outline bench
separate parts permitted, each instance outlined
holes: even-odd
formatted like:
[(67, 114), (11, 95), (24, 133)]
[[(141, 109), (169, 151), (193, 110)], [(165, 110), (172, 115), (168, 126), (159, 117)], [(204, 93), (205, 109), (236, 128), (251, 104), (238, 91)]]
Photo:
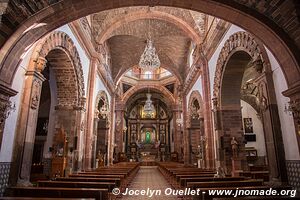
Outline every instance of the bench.
[(269, 182), (269, 171), (246, 171), (242, 172), (239, 172), (239, 175), (242, 176), (249, 177), (255, 179), (265, 179), (263, 180), (267, 182), (268, 180)]
[(59, 177), (54, 180), (61, 181), (78, 182), (108, 182), (113, 183), (117, 186), (115, 187), (120, 187), (121, 185), (121, 179), (119, 178), (93, 178), (77, 177)]
[(6, 191), (5, 196), (12, 197), (37, 197), (58, 198), (92, 198), (98, 200), (104, 200), (108, 199), (108, 190), (106, 189), (84, 188), (64, 188), (42, 187), (10, 187), (6, 189)]
[(182, 179), (181, 177), (179, 181), (181, 186), (182, 187), (186, 187), (188, 182), (207, 182), (224, 181), (241, 181), (246, 179), (246, 177), (224, 177), (220, 178), (212, 177), (182, 177)]
[(187, 185), (188, 188), (193, 188), (191, 189), (200, 188), (210, 188), (227, 187), (235, 187), (252, 186), (262, 186), (263, 184), (263, 180), (245, 180), (241, 181), (218, 181), (200, 182), (188, 182)]
[[(231, 190), (234, 195), (236, 193), (237, 187), (232, 187), (227, 186), (229, 187), (219, 187), (199, 188), (195, 188), (200, 190), (200, 195), (198, 196), (193, 196), (192, 199), (203, 200), (215, 200), (218, 196), (218, 198), (222, 197), (222, 198), (227, 200), (227, 198), (232, 200), (233, 198), (233, 195), (231, 195), (222, 194), (216, 195), (218, 194), (213, 195), (209, 195), (209, 191), (218, 190)], [(264, 185), (262, 186), (244, 186), (238, 187), (238, 189), (239, 190), (255, 190), (266, 191), (270, 190), (270, 186)], [(293, 188), (289, 186), (277, 186), (271, 188), (275, 190), (278, 192), (279, 192), (282, 190), (289, 190)], [(247, 195), (249, 196), (239, 196), (233, 199), (238, 199), (244, 198), (252, 199), (250, 198), (259, 199), (257, 200), (263, 199), (262, 196), (251, 196)], [(282, 196), (278, 195), (278, 199), (281, 199), (288, 196)], [(273, 196), (268, 199), (277, 199), (277, 196)]]
[(71, 188), (99, 188), (108, 189), (109, 193), (110, 192), (116, 187), (115, 183), (111, 182), (79, 182), (61, 181), (38, 181), (38, 186), (41, 187), (52, 187)]
[[(0, 197), (0, 200), (67, 200), (64, 198), (51, 198), (35, 197)], [(87, 198), (89, 199), (85, 198), (84, 199), (82, 198), (72, 198), (72, 200), (94, 200), (94, 198)]]

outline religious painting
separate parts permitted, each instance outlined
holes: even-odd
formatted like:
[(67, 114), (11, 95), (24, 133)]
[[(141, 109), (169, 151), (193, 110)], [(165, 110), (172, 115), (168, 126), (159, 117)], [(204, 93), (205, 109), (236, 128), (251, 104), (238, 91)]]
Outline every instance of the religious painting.
[(146, 133), (145, 140), (145, 141), (147, 144), (151, 143), (151, 134), (148, 130)]
[(244, 125), (245, 133), (253, 133), (253, 125), (252, 118), (244, 118)]

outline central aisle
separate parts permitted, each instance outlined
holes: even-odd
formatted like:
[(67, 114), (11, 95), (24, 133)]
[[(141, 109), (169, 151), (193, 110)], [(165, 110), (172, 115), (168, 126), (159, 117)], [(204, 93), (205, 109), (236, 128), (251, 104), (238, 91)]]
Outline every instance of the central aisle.
[(137, 191), (146, 190), (146, 192), (148, 188), (152, 191), (160, 190), (161, 191), (161, 195), (154, 195), (150, 198), (146, 194), (145, 196), (141, 195), (137, 196), (135, 195), (131, 196), (131, 195), (122, 196), (121, 200), (122, 199), (138, 200), (151, 199), (165, 200), (178, 199), (176, 196), (168, 196), (164, 194), (166, 188), (171, 188), (171, 186), (159, 171), (156, 166), (141, 166), (136, 176), (131, 183), (128, 188), (130, 190), (139, 190)]

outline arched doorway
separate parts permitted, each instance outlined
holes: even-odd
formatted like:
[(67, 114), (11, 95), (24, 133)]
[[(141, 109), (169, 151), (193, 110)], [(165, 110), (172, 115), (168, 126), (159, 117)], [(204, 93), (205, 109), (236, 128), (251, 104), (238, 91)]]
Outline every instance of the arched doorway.
[[(278, 114), (278, 110), (274, 96), (273, 82), (270, 76), (269, 62), (264, 51), (264, 47), (259, 44), (250, 34), (243, 32), (237, 32), (226, 41), (225, 45), (221, 51), (218, 61), (214, 85), (214, 118), (218, 141), (217, 147), (219, 160), (223, 166), (234, 173), (241, 165), (243, 169), (248, 167), (245, 158), (245, 136), (243, 128), (242, 112), (241, 107), (241, 99), (245, 102), (255, 109), (262, 121), (265, 136), (268, 166), (270, 171), (270, 176), (271, 180), (276, 180), (287, 181), (285, 163), (280, 161), (285, 160), (281, 129)], [(239, 155), (233, 155), (233, 143), (234, 137), (238, 144)], [(252, 119), (244, 118), (244, 128), (246, 129)]]
[(95, 110), (94, 129), (94, 138), (92, 152), (93, 157), (92, 161), (92, 165), (95, 169), (96, 168), (107, 165), (108, 163), (108, 145), (109, 143), (108, 138), (110, 123), (110, 112), (109, 101), (107, 95), (105, 91), (99, 91), (96, 100)]
[(207, 144), (206, 143), (207, 134), (205, 132), (204, 126), (203, 101), (199, 92), (200, 91), (192, 91), (190, 97), (188, 106), (187, 127), (189, 131), (189, 145), (191, 150), (190, 151), (190, 163), (194, 165), (198, 165), (198, 158), (200, 162), (198, 167), (202, 168), (206, 168), (206, 159), (208, 159), (206, 153)]
[[(36, 138), (36, 131), (38, 131), (37, 123), (39, 118), (39, 110), (44, 111), (43, 105), (51, 95), (51, 103), (49, 109), (49, 101), (47, 105), (47, 113), (43, 113), (49, 120), (47, 131), (47, 136), (43, 137), (44, 148), (41, 155), (44, 164), (43, 171), (46, 171), (46, 175), (50, 177), (58, 173), (61, 176), (72, 171), (77, 171), (81, 166), (81, 159), (82, 155), (79, 154), (80, 142), (83, 129), (82, 124), (82, 112), (85, 104), (82, 68), (78, 54), (71, 39), (64, 32), (53, 32), (38, 43), (33, 52), (27, 71), (25, 79), (25, 87), (21, 106), (20, 119), (18, 125), (16, 140), (12, 162), (11, 179), (12, 184), (17, 182), (22, 185), (27, 185), (29, 182), (33, 154), (38, 152), (38, 145), (34, 151), (34, 143), (35, 139), (39, 139), (39, 132)], [(48, 84), (43, 82), (50, 76), (48, 95), (46, 95), (47, 90), (42, 91)]]

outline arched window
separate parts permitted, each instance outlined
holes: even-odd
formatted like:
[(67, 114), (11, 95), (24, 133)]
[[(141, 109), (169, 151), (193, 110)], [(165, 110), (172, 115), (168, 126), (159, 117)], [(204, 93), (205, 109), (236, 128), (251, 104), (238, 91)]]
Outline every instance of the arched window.
[(153, 72), (151, 71), (146, 71), (144, 74), (144, 79), (153, 79)]

